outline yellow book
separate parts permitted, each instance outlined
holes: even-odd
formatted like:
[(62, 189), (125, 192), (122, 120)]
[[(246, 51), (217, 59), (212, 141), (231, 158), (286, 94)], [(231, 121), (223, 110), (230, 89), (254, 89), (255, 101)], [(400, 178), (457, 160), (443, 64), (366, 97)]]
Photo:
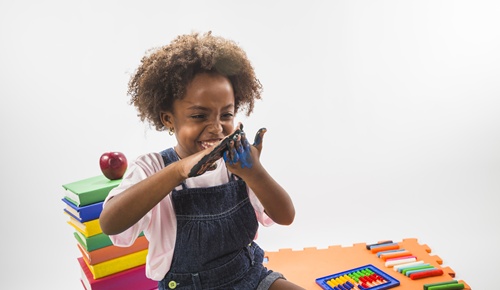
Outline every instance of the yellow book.
[(91, 272), (95, 280), (104, 277), (123, 271), (139, 266), (146, 264), (146, 257), (149, 249), (145, 249), (131, 254), (126, 255), (113, 259), (100, 263), (93, 265), (89, 265), (87, 261), (85, 261)]
[(100, 226), (99, 219), (96, 219), (85, 222), (82, 223), (70, 215), (68, 213), (64, 212), (69, 218), (70, 219), (66, 222), (70, 225), (76, 230), (81, 233), (86, 237), (88, 237), (96, 235), (102, 233), (102, 230)]

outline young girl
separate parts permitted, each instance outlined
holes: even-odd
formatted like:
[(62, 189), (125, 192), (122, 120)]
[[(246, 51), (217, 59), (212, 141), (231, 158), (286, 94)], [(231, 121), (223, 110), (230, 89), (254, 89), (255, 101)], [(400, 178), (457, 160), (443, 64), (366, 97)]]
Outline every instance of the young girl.
[(179, 36), (168, 45), (155, 50), (145, 56), (129, 84), (129, 93), (142, 121), (147, 120), (159, 131), (166, 130), (177, 139), (177, 146), (162, 151), (142, 155), (132, 162), (120, 185), (112, 190), (105, 201), (100, 220), (102, 231), (109, 236), (115, 245), (130, 246), (142, 231), (149, 241), (146, 269), (147, 278), (159, 281), (159, 289), (303, 289), (286, 280), (280, 273), (266, 269), (263, 265), (263, 251), (255, 242), (259, 223), (265, 226), (274, 224), (289, 225), (294, 221), (295, 211), (290, 196), (269, 174), (259, 161), (265, 129), (256, 134), (254, 145), (250, 145), (243, 132), (231, 142), (223, 157), (193, 176), (190, 172), (221, 140), (235, 130), (234, 118), (237, 112), (246, 109), (247, 116), (253, 111), (254, 100), (260, 99), (262, 88), (244, 51), (233, 41), (214, 36), (210, 32), (205, 34), (195, 33)]

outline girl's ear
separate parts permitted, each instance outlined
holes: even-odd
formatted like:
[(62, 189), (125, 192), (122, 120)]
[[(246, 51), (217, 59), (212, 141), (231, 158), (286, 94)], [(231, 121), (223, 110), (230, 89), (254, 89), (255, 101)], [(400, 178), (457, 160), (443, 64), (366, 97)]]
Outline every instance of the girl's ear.
[(163, 125), (167, 128), (172, 128), (173, 126), (173, 125), (172, 121), (173, 117), (172, 113), (171, 113), (167, 111), (163, 111), (160, 113), (160, 117)]

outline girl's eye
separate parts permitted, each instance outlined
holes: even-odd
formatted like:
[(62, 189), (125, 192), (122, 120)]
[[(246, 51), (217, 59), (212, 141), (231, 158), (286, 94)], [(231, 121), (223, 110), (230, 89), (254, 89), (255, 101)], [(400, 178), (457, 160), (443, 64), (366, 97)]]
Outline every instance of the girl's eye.
[(201, 119), (205, 117), (205, 115), (191, 115), (191, 118), (196, 119)]
[(223, 114), (222, 117), (222, 118), (227, 119), (231, 118), (235, 115), (231, 113), (225, 113), (227, 114)]

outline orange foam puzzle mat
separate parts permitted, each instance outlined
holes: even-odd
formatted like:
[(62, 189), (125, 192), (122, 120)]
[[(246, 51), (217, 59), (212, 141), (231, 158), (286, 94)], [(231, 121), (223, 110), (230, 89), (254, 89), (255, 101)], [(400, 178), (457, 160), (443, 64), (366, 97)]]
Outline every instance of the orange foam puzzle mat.
[(431, 249), (426, 245), (419, 244), (416, 238), (408, 238), (399, 242), (383, 241), (373, 244), (359, 243), (346, 247), (337, 245), (322, 249), (312, 247), (301, 250), (283, 249), (276, 251), (265, 251), (265, 266), (269, 269), (282, 273), (288, 280), (309, 290), (333, 289), (344, 289), (340, 287), (335, 288), (335, 274), (344, 273), (354, 270), (369, 267), (378, 270), (394, 281), (390, 281), (390, 287), (384, 287), (382, 282), (372, 282), (364, 288), (359, 285), (359, 289), (386, 289), (403, 290), (434, 289), (441, 289), (436, 285), (451, 283), (459, 284), (457, 288), (448, 288), (472, 290), (470, 286), (462, 280), (455, 280), (455, 273), (450, 267), (444, 266), (441, 258), (436, 255), (431, 255)]

